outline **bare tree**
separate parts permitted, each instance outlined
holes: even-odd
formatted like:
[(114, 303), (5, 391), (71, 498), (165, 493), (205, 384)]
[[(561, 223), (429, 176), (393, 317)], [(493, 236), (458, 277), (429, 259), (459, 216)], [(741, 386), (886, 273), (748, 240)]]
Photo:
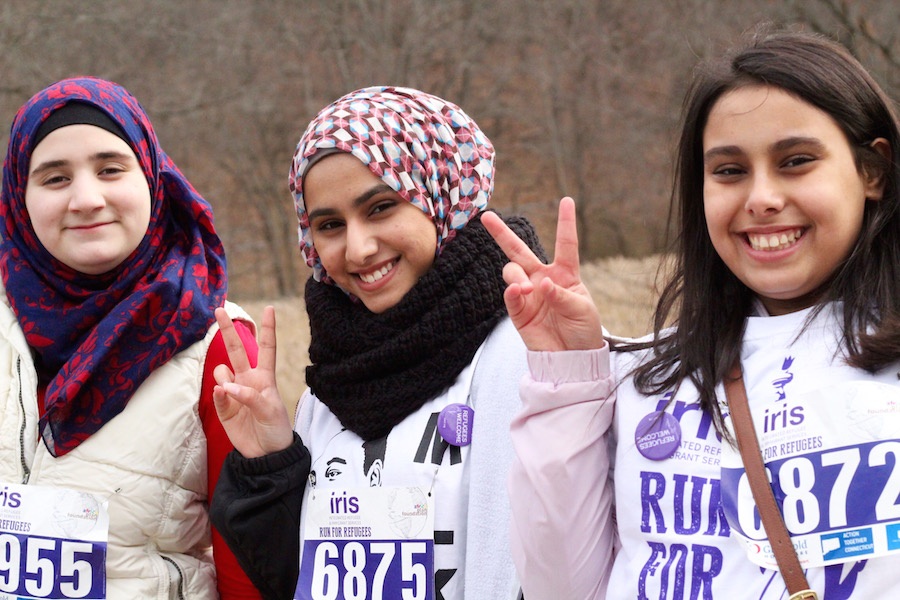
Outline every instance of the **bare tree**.
[(549, 246), (553, 242), (556, 200), (570, 194), (578, 201), (583, 259), (618, 254), (635, 256), (661, 250), (664, 238), (671, 181), (671, 157), (682, 96), (694, 62), (712, 54), (761, 20), (792, 24), (838, 37), (866, 64), (894, 97), (900, 95), (900, 4), (875, 0), (753, 0), (723, 3), (704, 0), (498, 0), (494, 2), (398, 0), (140, 0), (95, 4), (74, 0), (26, 0), (0, 5), (0, 115), (9, 124), (17, 107), (33, 93), (58, 78), (92, 73), (122, 83), (141, 100), (154, 122), (162, 144), (215, 209), (217, 226), (229, 253), (230, 290), (238, 297), (297, 295), (308, 272), (297, 250), (296, 221), (286, 181), (292, 152), (306, 125), (325, 104), (356, 88), (378, 84), (414, 86), (456, 102), (484, 128), (498, 150), (498, 173), (493, 205), (504, 212), (518, 211), (530, 217)]

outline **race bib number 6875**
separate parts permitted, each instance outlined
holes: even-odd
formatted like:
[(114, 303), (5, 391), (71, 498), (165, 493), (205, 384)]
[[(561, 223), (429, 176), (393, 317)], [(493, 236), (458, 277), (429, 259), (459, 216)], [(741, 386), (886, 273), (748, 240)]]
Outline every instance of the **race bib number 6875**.
[(302, 559), (294, 600), (432, 600), (434, 596), (434, 541), (433, 508), (426, 493), (416, 487), (324, 490), (310, 495), (305, 523)]

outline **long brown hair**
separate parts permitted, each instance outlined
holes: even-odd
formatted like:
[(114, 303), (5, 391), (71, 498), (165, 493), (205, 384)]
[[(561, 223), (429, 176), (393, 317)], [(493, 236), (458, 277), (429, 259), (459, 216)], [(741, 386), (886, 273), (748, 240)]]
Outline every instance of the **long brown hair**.
[[(758, 29), (721, 58), (698, 65), (683, 104), (683, 118), (669, 218), (679, 232), (673, 243), (674, 266), (655, 310), (653, 341), (642, 344), (617, 344), (618, 351), (651, 348), (649, 358), (633, 371), (637, 389), (648, 395), (676, 389), (681, 381), (688, 377), (699, 389), (701, 408), (713, 417), (718, 431), (725, 434), (715, 390), (740, 352), (743, 330), (755, 294), (731, 273), (713, 247), (708, 234), (703, 205), (703, 133), (711, 109), (725, 93), (747, 85), (765, 85), (780, 88), (830, 115), (847, 137), (860, 171), (881, 176), (885, 181), (884, 197), (878, 202), (866, 201), (860, 238), (821, 294), (822, 302), (840, 300), (843, 304), (842, 346), (849, 364), (874, 372), (900, 357), (900, 216), (898, 190), (900, 135), (893, 103), (867, 71), (845, 47), (820, 35), (767, 28)], [(877, 137), (888, 140), (892, 153), (891, 163), (869, 146)]]

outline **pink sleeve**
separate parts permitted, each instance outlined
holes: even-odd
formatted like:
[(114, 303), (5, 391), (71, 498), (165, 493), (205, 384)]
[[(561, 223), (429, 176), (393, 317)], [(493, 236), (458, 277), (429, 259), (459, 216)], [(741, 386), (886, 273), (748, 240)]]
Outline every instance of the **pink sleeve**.
[[(213, 374), (214, 368), (219, 364), (231, 365), (221, 332), (216, 332), (206, 356), (199, 408), (200, 416), (207, 439), (208, 483), (209, 502), (211, 501), (225, 457), (233, 448), (217, 416), (212, 397), (215, 380)], [(262, 597), (239, 566), (235, 557), (217, 530), (213, 526), (212, 531), (213, 556), (216, 568), (219, 595), (222, 600), (256, 600)], [(253, 332), (245, 323), (235, 319), (234, 325), (247, 353), (251, 366), (256, 366), (258, 347)]]
[(607, 434), (611, 426), (614, 406), (613, 381), (609, 371), (609, 352), (607, 347), (599, 350), (579, 352), (529, 352), (530, 375), (526, 375), (520, 387), (523, 409), (512, 422), (511, 434), (517, 457), (511, 468), (509, 487), (512, 516), (512, 553), (520, 577), (525, 599), (559, 598), (584, 600), (605, 598), (616, 547), (612, 484), (608, 480), (610, 468)]

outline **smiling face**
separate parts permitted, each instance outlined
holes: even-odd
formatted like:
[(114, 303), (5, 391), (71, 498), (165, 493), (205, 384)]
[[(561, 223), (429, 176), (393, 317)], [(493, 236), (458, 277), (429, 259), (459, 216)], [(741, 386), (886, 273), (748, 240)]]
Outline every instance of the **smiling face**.
[(437, 231), (432, 219), (421, 210), (404, 199), (374, 174), (358, 158), (346, 153), (338, 153), (323, 158), (309, 169), (304, 178), (304, 197), (313, 243), (325, 270), (337, 285), (361, 300), (372, 313), (381, 313), (397, 304), (433, 264), (437, 246)]
[[(766, 86), (749, 86), (736, 89), (723, 95), (711, 109), (703, 135), (704, 169), (704, 210), (711, 243), (730, 271), (757, 294), (770, 314), (784, 314), (812, 306), (821, 295), (822, 288), (852, 249), (860, 233), (865, 202), (880, 199), (884, 187), (878, 177), (868, 177), (857, 168), (854, 154), (842, 130), (828, 114), (780, 89)], [(879, 139), (872, 144), (880, 152), (889, 152), (886, 141)]]
[(80, 272), (93, 275), (105, 273), (120, 265), (138, 246), (147, 231), (150, 219), (151, 201), (149, 186), (135, 154), (124, 140), (101, 128), (91, 125), (69, 125), (52, 131), (35, 147), (31, 157), (25, 200), (32, 226), (41, 244), (59, 261)]

